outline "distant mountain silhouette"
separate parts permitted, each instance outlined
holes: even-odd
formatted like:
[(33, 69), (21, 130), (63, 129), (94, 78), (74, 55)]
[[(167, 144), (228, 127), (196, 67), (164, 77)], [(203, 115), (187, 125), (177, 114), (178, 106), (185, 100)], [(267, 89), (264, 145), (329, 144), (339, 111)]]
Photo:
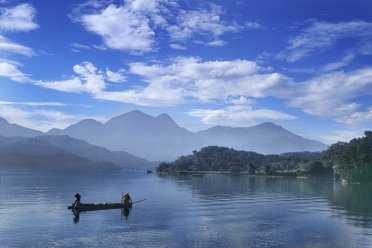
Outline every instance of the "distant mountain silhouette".
[[(79, 167), (83, 167), (77, 163), (82, 162), (87, 168), (91, 168), (88, 165), (90, 161), (92, 170), (100, 166), (103, 168), (112, 169), (124, 168), (127, 169), (147, 169), (155, 167), (157, 164), (134, 156), (126, 152), (112, 152), (104, 148), (89, 144), (85, 141), (80, 140), (64, 135), (44, 135), (30, 138), (12, 137), (6, 137), (0, 136), (0, 154), (5, 155), (18, 154), (18, 158), (33, 156), (39, 157), (40, 164), (48, 163), (48, 160), (55, 165), (57, 160), (61, 160), (67, 163), (60, 166), (70, 168), (72, 163)], [(12, 161), (16, 162), (16, 157), (14, 157)], [(49, 159), (44, 161), (43, 156)], [(23, 161), (17, 161), (21, 163)]]
[(22, 138), (0, 137), (0, 168), (15, 169), (26, 169), (24, 168), (35, 170), (52, 170), (75, 171), (100, 170), (117, 170), (121, 168), (119, 166), (107, 161), (93, 161), (76, 155), (59, 148), (52, 146), (47, 142), (36, 138)]
[(16, 124), (11, 124), (6, 120), (0, 117), (0, 135), (8, 137), (16, 136), (27, 137), (31, 137), (41, 135), (43, 134), (43, 132), (23, 127)]
[(299, 151), (320, 151), (326, 149), (326, 145), (320, 142), (307, 139), (292, 133), (285, 129), (279, 126), (269, 122), (254, 126), (243, 128), (235, 128), (216, 126), (206, 130), (198, 132), (197, 135), (207, 142), (210, 145), (225, 146), (240, 150), (254, 151), (263, 154), (278, 154)]
[(34, 137), (33, 139), (45, 142), (55, 147), (62, 149), (67, 152), (96, 162), (110, 162), (123, 168), (128, 169), (147, 169), (155, 167), (158, 163), (151, 162), (141, 158), (136, 157), (124, 151), (118, 151), (112, 152), (105, 148), (90, 144), (85, 141), (81, 140), (65, 135), (46, 135), (42, 136)]
[[(90, 143), (105, 147), (111, 150), (121, 150), (152, 161), (157, 161), (172, 160), (182, 155), (190, 154), (193, 150), (197, 150), (205, 146), (212, 145), (225, 146), (240, 150), (253, 151), (265, 154), (277, 154), (289, 152), (306, 151), (320, 151), (326, 149), (326, 145), (320, 142), (307, 139), (301, 137), (288, 131), (283, 128), (272, 123), (264, 123), (256, 126), (243, 128), (236, 128), (216, 126), (206, 130), (195, 133), (189, 131), (177, 125), (169, 115), (164, 114), (154, 117), (137, 110), (135, 110), (113, 118), (103, 124), (93, 120), (84, 120), (76, 124), (70, 126), (63, 130), (59, 130), (58, 133), (84, 140)], [(47, 133), (56, 132), (54, 130)]]
[(94, 133), (102, 127), (102, 123), (99, 122), (91, 119), (86, 119), (81, 121), (76, 124), (70, 126), (63, 130), (59, 129), (53, 129), (47, 132), (47, 134), (52, 135), (56, 135), (70, 133), (68, 134), (72, 137), (84, 136), (89, 136)]
[[(68, 139), (66, 138), (46, 138), (55, 145), (77, 155), (98, 161), (102, 158), (115, 163), (130, 163), (142, 168), (148, 161), (137, 159), (142, 158), (152, 161), (170, 161), (182, 155), (191, 154), (193, 150), (198, 150), (203, 147), (213, 145), (224, 146), (240, 150), (252, 151), (264, 154), (278, 154), (290, 152), (309, 151), (320, 151), (326, 149), (326, 145), (320, 142), (303, 138), (279, 126), (269, 122), (250, 127), (237, 128), (217, 126), (195, 133), (189, 131), (177, 125), (169, 115), (163, 114), (154, 117), (137, 110), (135, 110), (110, 119), (105, 124), (91, 119), (83, 120), (64, 129), (52, 129), (46, 134), (58, 136), (67, 135), (77, 139), (84, 140), (89, 143), (109, 149), (111, 153), (107, 150), (98, 152), (91, 148), (84, 148), (80, 147), (81, 143), (71, 140), (64, 142), (58, 139)], [(9, 123), (5, 120), (0, 118), (0, 135), (7, 136), (20, 136), (29, 137), (38, 136), (44, 133)], [(129, 157), (130, 153), (136, 157)], [(79, 148), (73, 149), (75, 145)]]
[(90, 143), (105, 147), (114, 151), (126, 151), (136, 156), (145, 158), (152, 161), (171, 160), (181, 155), (190, 153), (193, 149), (200, 148), (203, 143), (195, 134), (179, 126), (166, 114), (162, 114), (156, 117), (145, 114), (140, 111), (136, 110), (113, 118), (103, 124), (95, 122), (92, 120), (84, 120), (61, 131), (58, 133), (85, 140)]

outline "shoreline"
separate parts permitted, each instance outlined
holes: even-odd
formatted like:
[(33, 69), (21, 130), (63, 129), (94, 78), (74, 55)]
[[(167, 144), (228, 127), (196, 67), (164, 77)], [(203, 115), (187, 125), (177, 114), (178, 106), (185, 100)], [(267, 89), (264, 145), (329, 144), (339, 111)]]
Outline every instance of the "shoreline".
[(194, 176), (215, 175), (232, 175), (239, 176), (260, 177), (281, 178), (287, 178), (306, 179), (310, 178), (313, 176), (294, 175), (293, 172), (288, 172), (280, 173), (276, 175), (268, 175), (257, 173), (259, 174), (249, 174), (248, 171), (245, 171), (238, 173), (226, 171), (173, 171), (169, 172), (156, 172), (157, 174), (162, 175), (187, 175)]

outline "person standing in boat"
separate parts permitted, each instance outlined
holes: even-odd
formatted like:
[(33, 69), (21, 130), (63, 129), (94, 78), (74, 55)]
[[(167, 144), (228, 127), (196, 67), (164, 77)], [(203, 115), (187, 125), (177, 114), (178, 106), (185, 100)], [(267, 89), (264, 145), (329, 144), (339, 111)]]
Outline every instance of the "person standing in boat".
[(77, 193), (74, 195), (76, 199), (74, 203), (73, 204), (74, 207), (80, 205), (81, 195), (78, 193)]
[(131, 205), (132, 204), (132, 200), (128, 192), (127, 192), (123, 195), (122, 199), (123, 203), (130, 205), (129, 204)]

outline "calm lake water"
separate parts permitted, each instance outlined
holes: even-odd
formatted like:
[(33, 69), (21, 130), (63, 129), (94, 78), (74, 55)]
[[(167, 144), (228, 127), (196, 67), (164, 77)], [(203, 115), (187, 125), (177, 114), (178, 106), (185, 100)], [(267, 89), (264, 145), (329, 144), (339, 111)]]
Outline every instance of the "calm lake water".
[[(162, 177), (155, 174), (148, 175), (143, 172), (95, 173), (87, 175), (70, 175), (63, 173), (0, 172), (0, 247), (162, 247), (326, 247), (372, 247), (372, 187), (365, 185), (343, 185), (338, 183), (309, 179), (289, 179), (220, 175), (206, 175), (202, 177), (182, 176), (170, 176)], [(135, 205), (126, 218), (119, 209), (81, 212), (78, 219), (67, 208), (74, 200), (74, 193), (79, 192), (82, 196), (82, 202), (120, 202), (122, 191), (130, 191), (133, 201), (148, 199)]]

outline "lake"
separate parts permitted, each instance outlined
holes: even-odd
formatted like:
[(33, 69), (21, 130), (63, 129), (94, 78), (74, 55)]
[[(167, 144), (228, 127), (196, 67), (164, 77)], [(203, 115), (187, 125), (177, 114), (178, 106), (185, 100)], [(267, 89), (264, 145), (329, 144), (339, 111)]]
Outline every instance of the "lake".
[[(224, 175), (184, 176), (160, 176), (143, 172), (106, 172), (72, 175), (66, 173), (38, 172), (0, 171), (0, 248), (29, 247), (266, 247), (372, 247), (372, 187), (368, 185), (344, 185), (328, 180), (257, 177)], [(118, 209), (83, 212), (76, 216), (66, 207), (74, 201), (74, 194), (78, 192), (82, 195), (82, 202), (121, 202), (121, 193), (129, 190), (134, 201), (148, 199), (134, 205), (128, 217)]]

